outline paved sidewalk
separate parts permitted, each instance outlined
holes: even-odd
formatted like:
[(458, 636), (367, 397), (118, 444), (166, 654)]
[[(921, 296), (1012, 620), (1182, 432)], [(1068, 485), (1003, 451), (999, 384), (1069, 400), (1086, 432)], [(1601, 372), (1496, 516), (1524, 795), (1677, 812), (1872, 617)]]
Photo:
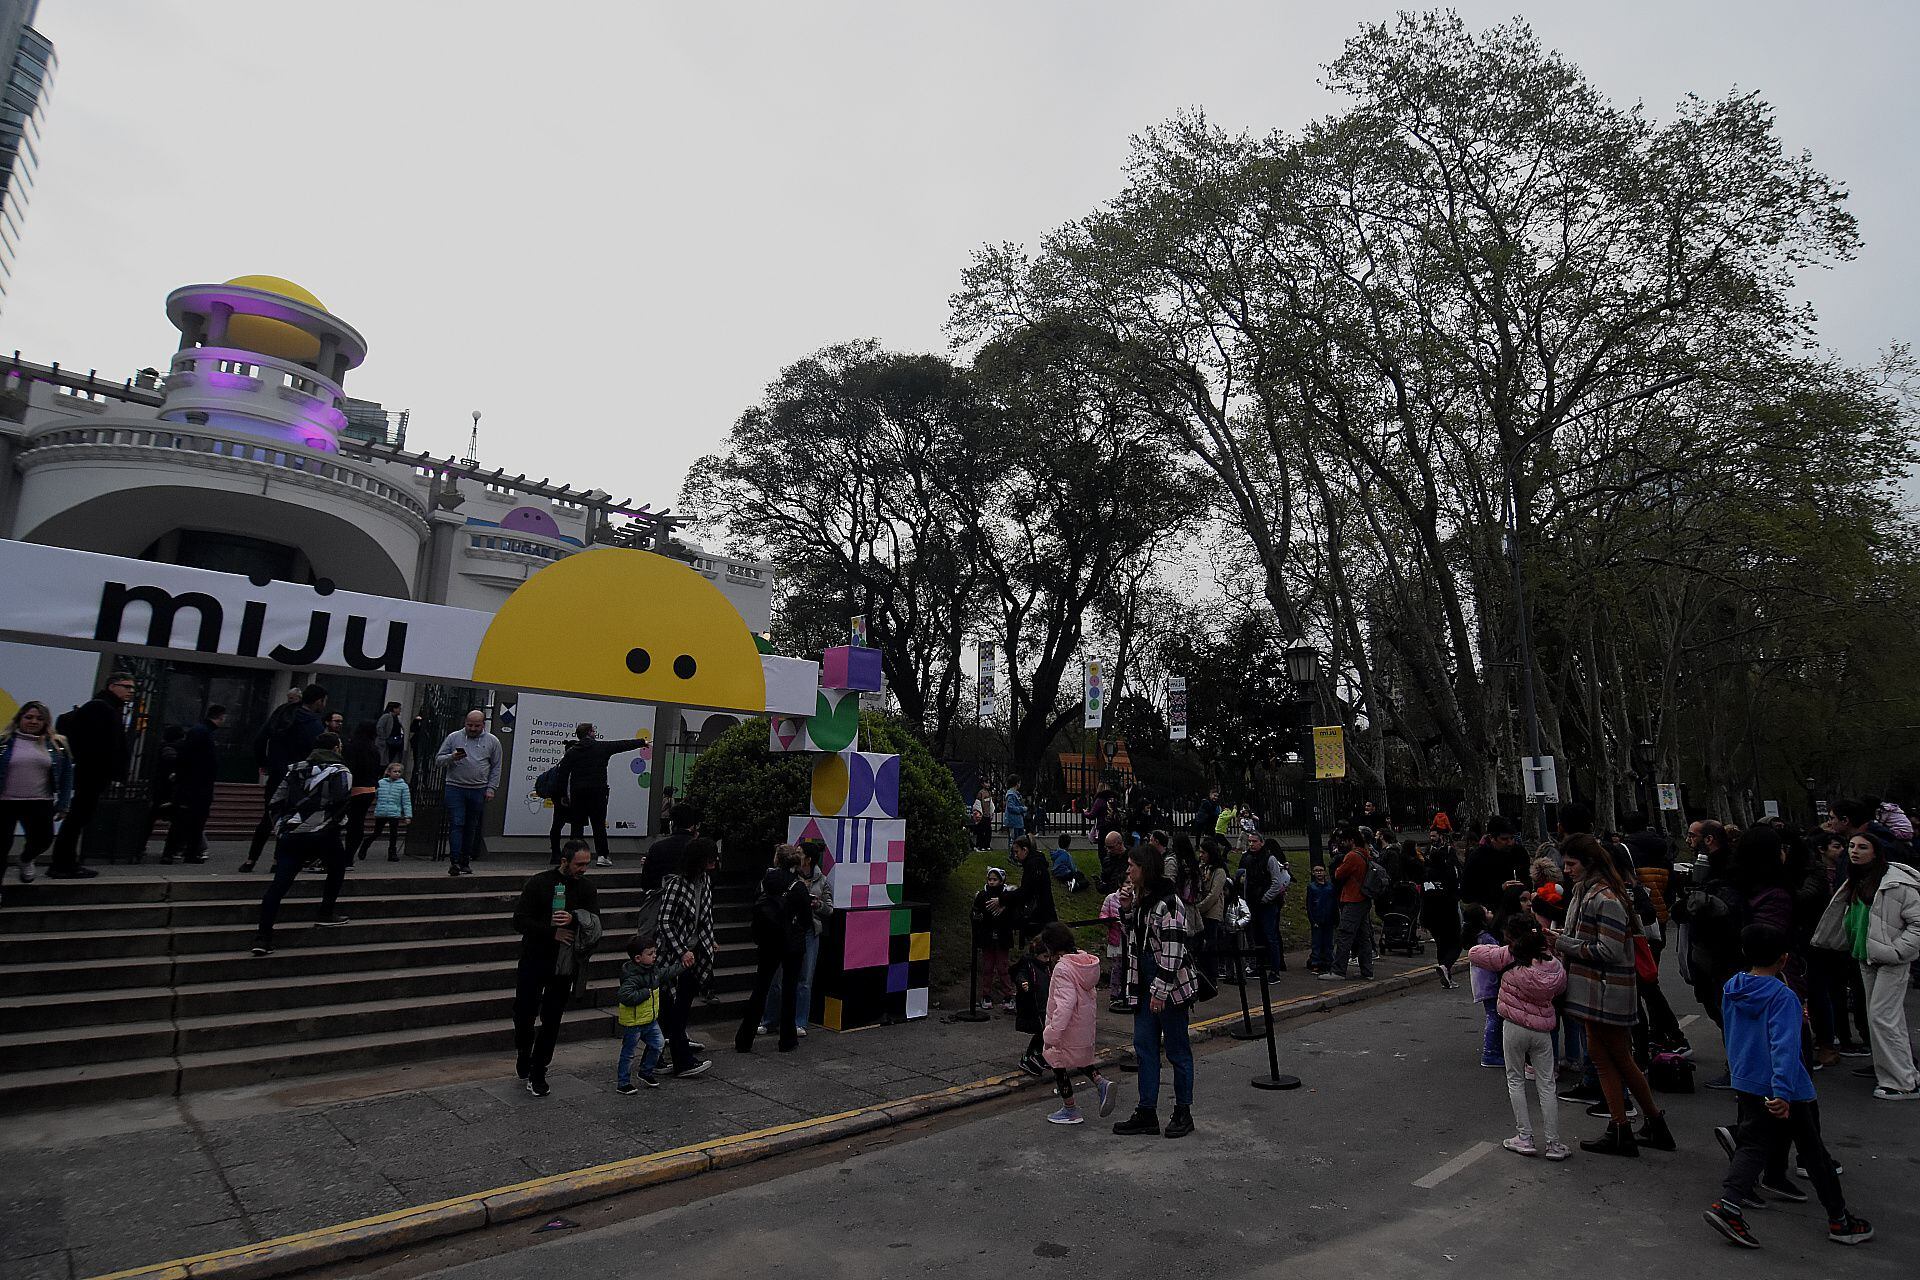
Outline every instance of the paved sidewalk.
[[(838, 1035), (815, 1029), (795, 1054), (777, 1054), (765, 1039), (750, 1057), (731, 1051), (731, 1027), (709, 1026), (700, 1033), (716, 1063), (708, 1075), (625, 1098), (613, 1092), (614, 1040), (563, 1045), (551, 1070), (552, 1096), (533, 1100), (515, 1080), (505, 1056), (409, 1064), (385, 1072), (311, 1077), (245, 1089), (10, 1117), (0, 1138), (0, 1273), (12, 1278), (86, 1277), (263, 1240), (555, 1173), (902, 1098), (1008, 1073), (1026, 1042), (1006, 1013), (980, 1024), (944, 1023), (938, 1008), (929, 1020)], [(1275, 990), (1275, 1003), (1341, 988), (1296, 970)], [(1130, 1019), (1102, 1011), (1100, 1043), (1121, 1046), (1130, 1040)], [(1201, 1015), (1237, 1013), (1237, 997), (1230, 986)], [(1418, 960), (1381, 960), (1381, 977), (1423, 967)]]

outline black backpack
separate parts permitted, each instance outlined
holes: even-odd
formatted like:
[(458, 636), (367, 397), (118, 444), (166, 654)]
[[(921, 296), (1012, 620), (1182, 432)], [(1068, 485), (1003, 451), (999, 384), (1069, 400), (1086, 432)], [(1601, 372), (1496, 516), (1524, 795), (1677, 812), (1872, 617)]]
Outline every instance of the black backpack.
[(1264, 852), (1252, 850), (1243, 853), (1239, 866), (1240, 873), (1245, 881), (1244, 893), (1250, 905), (1258, 905), (1271, 887), (1271, 877)]
[(1390, 892), (1393, 882), (1391, 874), (1383, 863), (1375, 856), (1368, 854), (1366, 859), (1367, 863), (1363, 876), (1361, 887), (1363, 895), (1369, 900), (1384, 898)]
[(534, 784), (534, 794), (542, 799), (559, 800), (565, 799), (570, 772), (567, 758), (563, 759), (540, 773), (536, 778)]

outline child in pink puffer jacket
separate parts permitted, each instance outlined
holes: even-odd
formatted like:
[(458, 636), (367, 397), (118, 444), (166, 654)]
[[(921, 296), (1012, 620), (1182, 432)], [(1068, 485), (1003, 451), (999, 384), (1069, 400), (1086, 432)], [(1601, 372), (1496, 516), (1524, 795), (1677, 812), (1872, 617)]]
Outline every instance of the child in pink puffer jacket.
[[(1506, 1149), (1525, 1156), (1543, 1155), (1550, 1161), (1565, 1161), (1571, 1152), (1558, 1138), (1555, 1060), (1551, 1038), (1558, 1020), (1554, 1002), (1567, 986), (1567, 974), (1531, 913), (1519, 912), (1509, 918), (1505, 927), (1506, 945), (1474, 945), (1466, 957), (1475, 968), (1498, 974), (1497, 1010), (1503, 1024), (1503, 1046), (1508, 1094), (1516, 1122), (1516, 1134), (1502, 1143)], [(1544, 1145), (1536, 1146), (1525, 1096), (1526, 1068), (1533, 1067), (1542, 1116), (1541, 1135)]]
[(1045, 1016), (1043, 1059), (1053, 1068), (1062, 1107), (1047, 1117), (1050, 1123), (1068, 1125), (1083, 1123), (1083, 1116), (1074, 1102), (1073, 1073), (1083, 1073), (1097, 1090), (1102, 1117), (1111, 1114), (1118, 1092), (1094, 1065), (1095, 1055), (1096, 988), (1101, 966), (1098, 957), (1079, 950), (1071, 928), (1054, 921), (1043, 928), (1038, 941), (1042, 951), (1054, 958)]

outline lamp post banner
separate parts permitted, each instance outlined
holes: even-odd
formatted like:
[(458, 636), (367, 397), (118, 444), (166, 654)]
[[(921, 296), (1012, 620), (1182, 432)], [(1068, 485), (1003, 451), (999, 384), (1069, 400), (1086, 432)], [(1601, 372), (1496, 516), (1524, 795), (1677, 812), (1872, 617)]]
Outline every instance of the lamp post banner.
[(1344, 728), (1340, 726), (1317, 726), (1312, 729), (1314, 753), (1314, 776), (1316, 780), (1344, 778), (1347, 772), (1344, 742)]
[(979, 719), (984, 722), (994, 717), (997, 710), (997, 690), (995, 649), (990, 643), (979, 646), (977, 657), (977, 676)]
[(1105, 706), (1103, 666), (1100, 659), (1090, 658), (1084, 662), (1084, 715), (1083, 728), (1096, 729), (1103, 727)]
[(1188, 735), (1186, 682), (1184, 676), (1172, 676), (1167, 679), (1167, 697), (1169, 736), (1172, 741), (1185, 741)]

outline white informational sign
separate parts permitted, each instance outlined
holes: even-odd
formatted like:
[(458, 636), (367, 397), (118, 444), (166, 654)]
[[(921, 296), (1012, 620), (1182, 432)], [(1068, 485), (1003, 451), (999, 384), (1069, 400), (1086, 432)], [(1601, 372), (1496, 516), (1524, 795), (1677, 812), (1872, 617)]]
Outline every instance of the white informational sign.
[[(545, 836), (551, 828), (552, 802), (535, 795), (534, 784), (539, 775), (560, 760), (580, 723), (592, 723), (603, 741), (655, 737), (656, 708), (649, 705), (530, 693), (519, 696), (511, 757), (505, 770), (506, 804), (504, 834), (508, 836)], [(606, 769), (610, 786), (607, 831), (609, 838), (638, 838), (649, 834), (650, 796), (654, 750), (650, 746), (611, 758)]]
[(1089, 658), (1084, 663), (1084, 728), (1097, 729), (1103, 727), (1104, 719), (1105, 695), (1103, 665), (1101, 659)]
[(56, 718), (72, 707), (91, 698), (100, 661), (98, 653), (0, 641), (0, 727), (10, 723), (22, 703), (36, 700), (47, 704)]
[(1557, 764), (1553, 756), (1522, 757), (1522, 791), (1527, 800), (1536, 800), (1558, 801)]
[(1167, 701), (1170, 738), (1173, 742), (1187, 740), (1188, 732), (1186, 692), (1186, 682), (1184, 676), (1172, 676), (1167, 679)]
[(979, 718), (983, 721), (992, 719), (997, 712), (996, 691), (997, 686), (995, 652), (993, 645), (981, 645), (978, 651), (978, 670), (977, 679), (979, 698)]
[(1781, 817), (1780, 803), (1776, 800), (1764, 800), (1763, 805), (1763, 817), (1767, 819), (1777, 819)]
[(1678, 785), (1674, 783), (1657, 783), (1658, 807), (1663, 811), (1677, 812), (1681, 809), (1680, 792)]

